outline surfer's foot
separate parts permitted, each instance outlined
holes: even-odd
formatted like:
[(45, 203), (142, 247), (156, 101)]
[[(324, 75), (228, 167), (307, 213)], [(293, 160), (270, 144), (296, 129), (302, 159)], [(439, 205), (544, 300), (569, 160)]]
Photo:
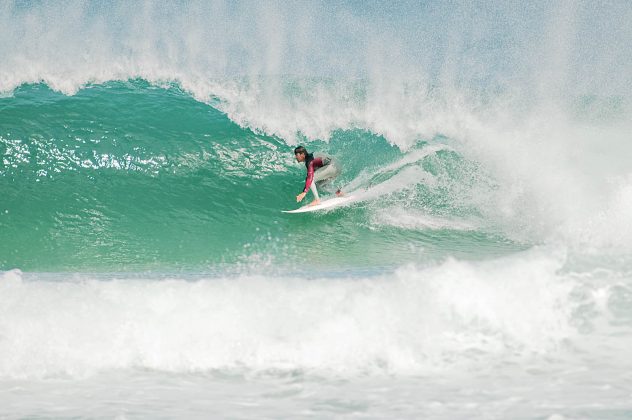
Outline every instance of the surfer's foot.
[(320, 204), (320, 200), (318, 199), (316, 199), (312, 201), (309, 205), (310, 206), (314, 206)]
[(343, 196), (344, 194), (339, 188), (335, 193), (336, 196), (339, 197)]

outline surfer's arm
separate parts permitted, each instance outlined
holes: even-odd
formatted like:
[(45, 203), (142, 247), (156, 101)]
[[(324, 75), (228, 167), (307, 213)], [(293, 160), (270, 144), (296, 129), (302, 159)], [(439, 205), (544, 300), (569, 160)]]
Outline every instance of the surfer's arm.
[[(296, 196), (297, 203), (303, 200), (309, 189), (314, 186), (313, 181), (314, 175), (314, 171), (313, 160), (311, 161), (307, 167), (307, 174), (305, 182), (305, 184), (303, 192)], [(316, 188), (311, 188), (313, 192)]]
[(298, 202), (302, 201), (310, 188), (316, 200), (309, 204), (314, 205), (321, 203), (320, 202), (319, 196), (314, 182), (313, 181), (315, 173), (315, 166), (319, 168), (324, 165), (321, 158), (315, 158), (308, 164), (307, 169), (307, 174), (304, 188), (303, 192), (296, 197)]
[[(316, 205), (320, 203), (320, 199), (319, 196), (315, 183), (312, 183), (310, 187), (311, 190), (315, 198), (314, 199), (310, 204), (311, 205)], [(305, 191), (296, 196), (298, 202), (302, 201), (305, 196), (306, 196), (307, 192), (305, 192)]]
[[(303, 192), (307, 193), (307, 192), (313, 185), (313, 181), (315, 174), (315, 170), (323, 166), (323, 162), (322, 158), (318, 157), (310, 161), (307, 167), (307, 175)], [(315, 195), (318, 199), (318, 195), (316, 192)], [(316, 189), (312, 189), (313, 193)]]
[(304, 188), (303, 192), (306, 193), (310, 188), (312, 186), (314, 175), (315, 170), (314, 169), (314, 161), (312, 160), (309, 164), (307, 168), (307, 174)]

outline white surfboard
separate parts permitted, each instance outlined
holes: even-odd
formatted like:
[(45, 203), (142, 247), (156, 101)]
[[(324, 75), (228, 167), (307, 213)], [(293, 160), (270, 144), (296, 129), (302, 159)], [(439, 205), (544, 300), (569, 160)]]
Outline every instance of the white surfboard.
[(294, 210), (282, 210), (282, 212), (287, 213), (301, 213), (317, 211), (321, 210), (330, 209), (352, 201), (353, 197), (351, 196), (345, 196), (341, 197), (336, 197), (321, 201), (320, 204), (312, 206), (308, 205), (299, 208)]

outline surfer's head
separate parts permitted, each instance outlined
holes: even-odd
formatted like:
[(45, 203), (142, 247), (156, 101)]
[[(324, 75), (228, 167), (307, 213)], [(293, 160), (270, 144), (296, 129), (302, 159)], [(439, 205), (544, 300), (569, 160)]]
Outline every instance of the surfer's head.
[(297, 161), (300, 162), (304, 162), (308, 154), (306, 149), (302, 146), (299, 146), (294, 149), (294, 153)]

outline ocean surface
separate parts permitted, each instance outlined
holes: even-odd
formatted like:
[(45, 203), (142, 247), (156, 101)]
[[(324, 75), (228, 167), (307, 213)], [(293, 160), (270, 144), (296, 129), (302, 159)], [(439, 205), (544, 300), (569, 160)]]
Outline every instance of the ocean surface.
[[(0, 6), (0, 419), (276, 418), (579, 419), (632, 419), (632, 10), (630, 2), (396, 2), (332, 2), (7, 1)], [(335, 155), (344, 168), (333, 184), (356, 200), (326, 212), (282, 214), (299, 206), (294, 198), (304, 187), (305, 167), (294, 160), (294, 146)]]

